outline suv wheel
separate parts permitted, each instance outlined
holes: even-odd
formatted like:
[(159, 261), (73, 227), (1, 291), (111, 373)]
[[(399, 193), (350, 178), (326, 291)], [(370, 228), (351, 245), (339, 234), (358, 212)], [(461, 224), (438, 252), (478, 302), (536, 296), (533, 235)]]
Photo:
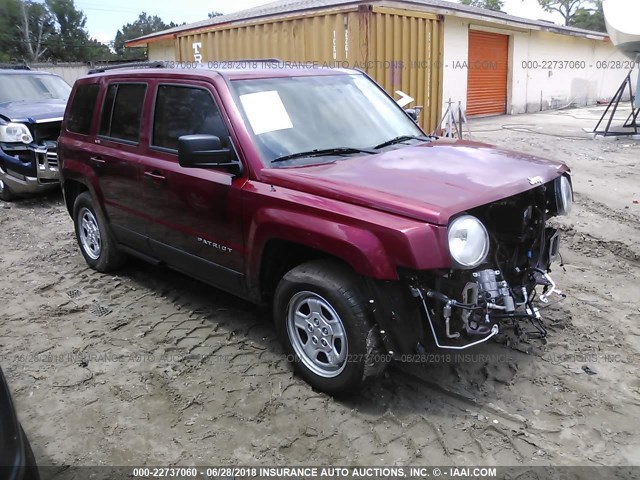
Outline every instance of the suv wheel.
[(14, 197), (7, 184), (1, 179), (0, 180), (0, 200), (7, 201), (11, 201)]
[(379, 337), (374, 324), (371, 320), (367, 301), (361, 291), (359, 278), (346, 267), (331, 261), (314, 261), (296, 267), (285, 275), (278, 286), (275, 294), (274, 313), (277, 331), (296, 370), (310, 385), (319, 390), (333, 395), (353, 393), (359, 389), (367, 378), (379, 372), (383, 366)]
[(120, 268), (124, 262), (124, 254), (118, 250), (115, 242), (111, 236), (103, 216), (94, 206), (92, 197), (88, 192), (84, 192), (76, 198), (74, 205), (74, 220), (76, 236), (81, 251), (88, 265), (97, 271), (105, 272)]

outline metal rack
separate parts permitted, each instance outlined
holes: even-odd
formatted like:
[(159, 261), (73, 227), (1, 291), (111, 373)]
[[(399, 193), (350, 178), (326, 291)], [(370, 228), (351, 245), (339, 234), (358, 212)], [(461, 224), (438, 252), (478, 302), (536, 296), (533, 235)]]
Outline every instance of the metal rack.
[[(605, 111), (593, 131), (593, 134), (605, 136), (625, 136), (638, 135), (640, 126), (638, 123), (638, 118), (640, 115), (640, 108), (636, 108), (634, 104), (635, 97), (633, 92), (633, 88), (631, 76), (635, 69), (631, 69), (625, 78), (618, 90), (609, 103)], [(628, 87), (629, 92), (629, 96), (632, 107), (632, 111), (621, 128), (633, 130), (619, 131), (611, 131), (611, 125), (621, 102)], [(602, 124), (608, 118), (606, 126), (603, 131), (599, 129)]]

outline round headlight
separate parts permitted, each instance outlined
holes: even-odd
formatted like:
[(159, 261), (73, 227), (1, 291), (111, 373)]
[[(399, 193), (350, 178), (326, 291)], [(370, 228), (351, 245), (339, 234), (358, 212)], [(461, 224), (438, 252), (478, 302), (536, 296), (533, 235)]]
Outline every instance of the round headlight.
[(481, 264), (486, 259), (489, 249), (489, 237), (485, 226), (476, 218), (470, 215), (464, 215), (454, 220), (450, 225), (448, 231), (448, 238), (450, 254), (455, 263), (460, 267), (465, 268), (474, 268)]
[(562, 175), (556, 182), (556, 191), (557, 213), (560, 215), (568, 215), (571, 210), (573, 202), (573, 192), (571, 182), (566, 175)]

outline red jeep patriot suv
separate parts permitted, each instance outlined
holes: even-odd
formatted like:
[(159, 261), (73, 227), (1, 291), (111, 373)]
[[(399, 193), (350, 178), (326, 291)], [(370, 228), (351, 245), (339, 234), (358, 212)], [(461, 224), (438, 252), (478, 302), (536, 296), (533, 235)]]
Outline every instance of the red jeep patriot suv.
[[(426, 135), (405, 111), (364, 73), (354, 70), (286, 68), (270, 62), (257, 62), (248, 69), (158, 68), (98, 71), (75, 82), (58, 145), (65, 202), (74, 221), (79, 246), (88, 264), (100, 272), (120, 267), (127, 254), (173, 268), (256, 303), (272, 303), (276, 329), (299, 374), (315, 388), (333, 394), (357, 390), (365, 379), (381, 371), (387, 361), (425, 352), (425, 348), (462, 349), (490, 340), (504, 327), (539, 336), (547, 335), (534, 301), (537, 287), (543, 289), (537, 300), (546, 302), (551, 294), (560, 294), (549, 275), (549, 266), (558, 256), (559, 233), (546, 223), (550, 217), (569, 213), (573, 199), (571, 178), (567, 166), (469, 141), (444, 141)], [(528, 333), (519, 328), (519, 319), (536, 328)]]

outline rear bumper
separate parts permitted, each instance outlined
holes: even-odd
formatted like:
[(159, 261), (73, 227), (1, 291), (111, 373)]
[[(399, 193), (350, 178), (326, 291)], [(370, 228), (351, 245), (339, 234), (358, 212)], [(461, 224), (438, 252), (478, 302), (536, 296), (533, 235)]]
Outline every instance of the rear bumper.
[(31, 194), (52, 189), (59, 185), (60, 176), (57, 155), (55, 147), (37, 146), (30, 146), (17, 155), (12, 155), (0, 149), (0, 178), (9, 188), (12, 193), (19, 195)]

